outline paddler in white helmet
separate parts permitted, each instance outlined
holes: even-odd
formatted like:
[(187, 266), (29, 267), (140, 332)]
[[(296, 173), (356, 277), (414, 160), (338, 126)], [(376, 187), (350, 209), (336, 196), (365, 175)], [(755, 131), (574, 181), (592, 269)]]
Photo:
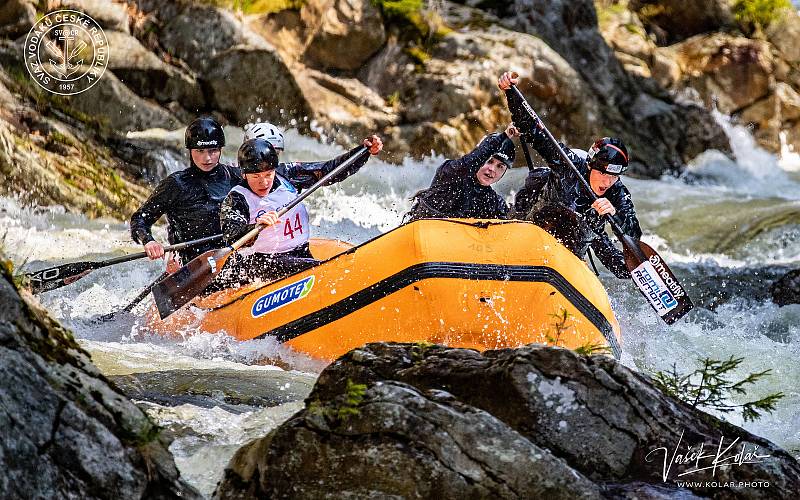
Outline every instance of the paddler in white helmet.
[[(313, 185), (323, 176), (357, 153), (360, 148), (356, 148), (330, 161), (279, 163), (277, 150), (267, 138), (253, 138), (245, 140), (238, 152), (238, 163), (243, 175), (243, 181), (232, 189), (221, 205), (220, 222), (225, 243), (229, 244), (243, 236), (258, 224), (270, 226), (263, 230), (250, 246), (244, 247), (233, 256), (208, 291), (237, 286), (257, 280), (272, 281), (308, 268), (319, 263), (311, 255), (308, 242), (310, 237), (309, 216), (305, 205), (300, 203), (278, 220), (277, 211), (297, 197), (300, 191)], [(328, 184), (339, 182), (358, 171), (368, 161), (366, 155), (340, 174), (331, 179)], [(379, 136), (373, 135), (363, 140), (363, 144), (373, 156), (382, 150), (383, 145)]]

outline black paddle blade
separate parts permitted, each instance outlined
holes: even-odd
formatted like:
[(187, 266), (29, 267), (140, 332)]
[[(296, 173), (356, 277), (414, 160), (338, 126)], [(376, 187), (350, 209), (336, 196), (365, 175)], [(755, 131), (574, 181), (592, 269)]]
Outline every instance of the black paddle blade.
[(152, 288), (153, 296), (162, 320), (186, 304), (204, 290), (218, 274), (231, 252), (230, 248), (210, 250), (193, 259), (179, 270), (161, 281)]
[(692, 302), (685, 290), (664, 261), (651, 247), (643, 242), (634, 240), (626, 235), (623, 243), (626, 265), (636, 286), (651, 306), (664, 321), (670, 325), (676, 322), (694, 307)]
[(24, 275), (31, 284), (32, 293), (36, 294), (56, 289), (67, 285), (75, 281), (96, 268), (99, 263), (95, 262), (75, 262)]

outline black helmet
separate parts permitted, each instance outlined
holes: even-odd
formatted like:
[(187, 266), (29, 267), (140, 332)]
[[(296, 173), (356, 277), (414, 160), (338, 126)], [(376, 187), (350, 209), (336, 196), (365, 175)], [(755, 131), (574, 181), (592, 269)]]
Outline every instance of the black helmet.
[(511, 168), (513, 164), (515, 157), (515, 146), (514, 142), (510, 138), (505, 136), (498, 151), (493, 154), (492, 157), (497, 159), (504, 163), (507, 168)]
[(196, 119), (189, 124), (185, 132), (185, 147), (188, 149), (197, 149), (220, 148), (225, 145), (225, 137), (224, 132), (220, 124), (212, 118), (208, 117), (202, 117)]
[(278, 165), (278, 154), (272, 145), (266, 139), (258, 138), (247, 140), (239, 147), (237, 159), (239, 167), (243, 173), (257, 173), (276, 169)]
[(623, 142), (616, 138), (605, 137), (595, 141), (588, 151), (588, 164), (590, 168), (612, 175), (619, 175), (625, 172), (628, 167), (628, 152)]

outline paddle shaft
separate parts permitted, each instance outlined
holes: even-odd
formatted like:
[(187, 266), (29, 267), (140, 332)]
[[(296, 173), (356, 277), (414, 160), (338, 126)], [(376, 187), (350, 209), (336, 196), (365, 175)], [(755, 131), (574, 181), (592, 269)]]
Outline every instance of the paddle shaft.
[[(623, 247), (626, 266), (631, 273), (631, 279), (651, 306), (667, 324), (672, 324), (682, 317), (695, 306), (668, 266), (650, 246), (641, 241), (636, 240), (623, 232), (619, 224), (613, 216), (606, 214), (606, 218)], [(560, 145), (515, 85), (512, 85), (509, 90), (515, 93), (525, 111), (533, 121), (533, 126), (541, 129), (555, 146), (560, 156), (573, 171), (593, 201), (598, 199), (591, 187)]]
[[(516, 86), (512, 84), (511, 89), (520, 99), (524, 108), (528, 112), (548, 138), (552, 142), (556, 145), (556, 149), (563, 161), (571, 168), (593, 202), (599, 199), (591, 187), (589, 183), (580, 172), (570, 159), (559, 143), (545, 125), (538, 115), (532, 108)], [(609, 214), (605, 214), (606, 219), (608, 220), (614, 232), (624, 245), (626, 242), (623, 237), (624, 233), (621, 227), (613, 216)], [(643, 260), (645, 259), (643, 252), (635, 245), (629, 245), (634, 252)], [(526, 144), (522, 141), (527, 160), (529, 155)]]
[(125, 307), (102, 316), (93, 321), (98, 323), (107, 321), (112, 319), (121, 312), (129, 312), (144, 299), (145, 299), (152, 289), (155, 286), (169, 274), (165, 271), (146, 287), (133, 299)]
[[(138, 252), (101, 261), (89, 261), (68, 263), (24, 275), (30, 281), (33, 294), (56, 289), (72, 283), (90, 271), (146, 257), (147, 252)], [(220, 234), (164, 247), (164, 251), (175, 251), (216, 240), (221, 239), (222, 235)]]
[[(179, 270), (154, 286), (153, 294), (161, 319), (165, 318), (190, 301), (204, 290), (221, 270), (232, 253), (258, 235), (267, 226), (260, 224), (226, 248), (211, 250), (197, 257), (185, 265)], [(322, 177), (314, 184), (289, 203), (281, 208), (278, 212), (279, 217), (283, 216), (336, 175), (343, 171), (364, 155), (369, 153), (367, 146), (362, 146), (351, 157)]]
[[(589, 183), (583, 176), (564, 150), (550, 131), (545, 126), (543, 121), (539, 117), (519, 90), (516, 85), (512, 85), (511, 89), (515, 92), (522, 102), (522, 105), (535, 121), (552, 143), (556, 145), (556, 149), (561, 157), (573, 171), (593, 202), (599, 199)], [(622, 228), (610, 214), (605, 214), (615, 233), (622, 233)], [(526, 157), (528, 156), (527, 151), (527, 144), (525, 148)]]
[[(277, 213), (279, 218), (286, 214), (330, 179), (348, 167), (365, 153), (369, 151), (366, 146), (362, 146), (356, 153), (341, 164), (322, 177), (312, 186), (303, 192), (296, 198), (286, 205), (281, 208)], [(255, 228), (230, 245), (231, 251), (237, 250), (242, 246), (255, 237), (264, 229), (269, 226), (258, 224)]]

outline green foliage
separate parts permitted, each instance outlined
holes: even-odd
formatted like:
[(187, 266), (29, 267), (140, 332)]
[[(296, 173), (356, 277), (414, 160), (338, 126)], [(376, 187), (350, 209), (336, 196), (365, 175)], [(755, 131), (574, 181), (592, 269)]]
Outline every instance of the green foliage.
[(384, 16), (389, 20), (398, 20), (413, 23), (420, 19), (423, 6), (422, 0), (373, 0), (373, 4), (379, 8)]
[(593, 343), (589, 342), (574, 349), (575, 353), (582, 356), (589, 356), (597, 354), (611, 354), (611, 349), (608, 345), (597, 343)]
[(366, 384), (356, 384), (350, 379), (348, 379), (346, 389), (345, 387), (344, 401), (336, 410), (336, 418), (340, 421), (344, 421), (351, 416), (360, 414), (358, 407), (362, 402), (367, 388)]
[(61, 144), (68, 146), (76, 146), (75, 142), (71, 139), (65, 135), (61, 133), (56, 130), (49, 133), (48, 139)]
[(214, 6), (234, 11), (239, 11), (248, 14), (269, 14), (279, 12), (285, 10), (298, 10), (305, 4), (305, 0), (199, 0), (200, 3)]
[(359, 406), (363, 401), (367, 387), (365, 384), (357, 384), (348, 378), (344, 394), (336, 398), (336, 404), (326, 407), (318, 400), (312, 401), (308, 406), (308, 412), (313, 415), (325, 417), (329, 422), (340, 423), (345, 421), (350, 417), (360, 414)]
[(628, 8), (627, 1), (620, 2), (612, 0), (595, 0), (595, 8), (598, 19), (598, 24), (602, 26), (608, 24), (622, 15), (623, 15)]
[(388, 105), (394, 108), (398, 107), (400, 104), (400, 91), (396, 91), (386, 97), (386, 101)]
[(727, 413), (740, 409), (745, 421), (752, 421), (762, 417), (762, 412), (773, 413), (777, 404), (785, 395), (781, 392), (770, 394), (763, 398), (742, 404), (733, 404), (728, 402), (732, 395), (746, 395), (745, 386), (754, 384), (769, 374), (771, 370), (753, 373), (736, 382), (729, 380), (732, 371), (740, 365), (743, 359), (731, 356), (728, 360), (722, 361), (706, 358), (698, 360), (702, 367), (687, 374), (678, 374), (674, 364), (671, 371), (658, 371), (653, 375), (656, 386), (665, 393), (681, 400), (695, 407), (701, 407)]
[(760, 31), (765, 28), (778, 19), (783, 11), (793, 8), (790, 0), (734, 0), (732, 11), (736, 19), (745, 31)]
[(414, 344), (411, 348), (411, 355), (412, 361), (417, 362), (422, 361), (426, 357), (427, 353), (435, 344), (425, 341), (419, 341)]
[(446, 25), (440, 15), (435, 10), (425, 9), (422, 0), (372, 0), (373, 5), (379, 8), (388, 27), (396, 27), (405, 38), (419, 44), (430, 45), (451, 31)]
[(571, 321), (572, 316), (565, 308), (561, 307), (559, 311), (548, 315), (556, 320), (552, 325), (552, 330), (546, 335), (546, 339), (552, 346), (560, 346), (562, 335), (569, 330), (574, 328), (574, 325), (569, 324)]
[(405, 53), (413, 60), (416, 65), (421, 67), (425, 65), (423, 64), (430, 59), (431, 55), (422, 48), (418, 46), (411, 46), (405, 49)]

